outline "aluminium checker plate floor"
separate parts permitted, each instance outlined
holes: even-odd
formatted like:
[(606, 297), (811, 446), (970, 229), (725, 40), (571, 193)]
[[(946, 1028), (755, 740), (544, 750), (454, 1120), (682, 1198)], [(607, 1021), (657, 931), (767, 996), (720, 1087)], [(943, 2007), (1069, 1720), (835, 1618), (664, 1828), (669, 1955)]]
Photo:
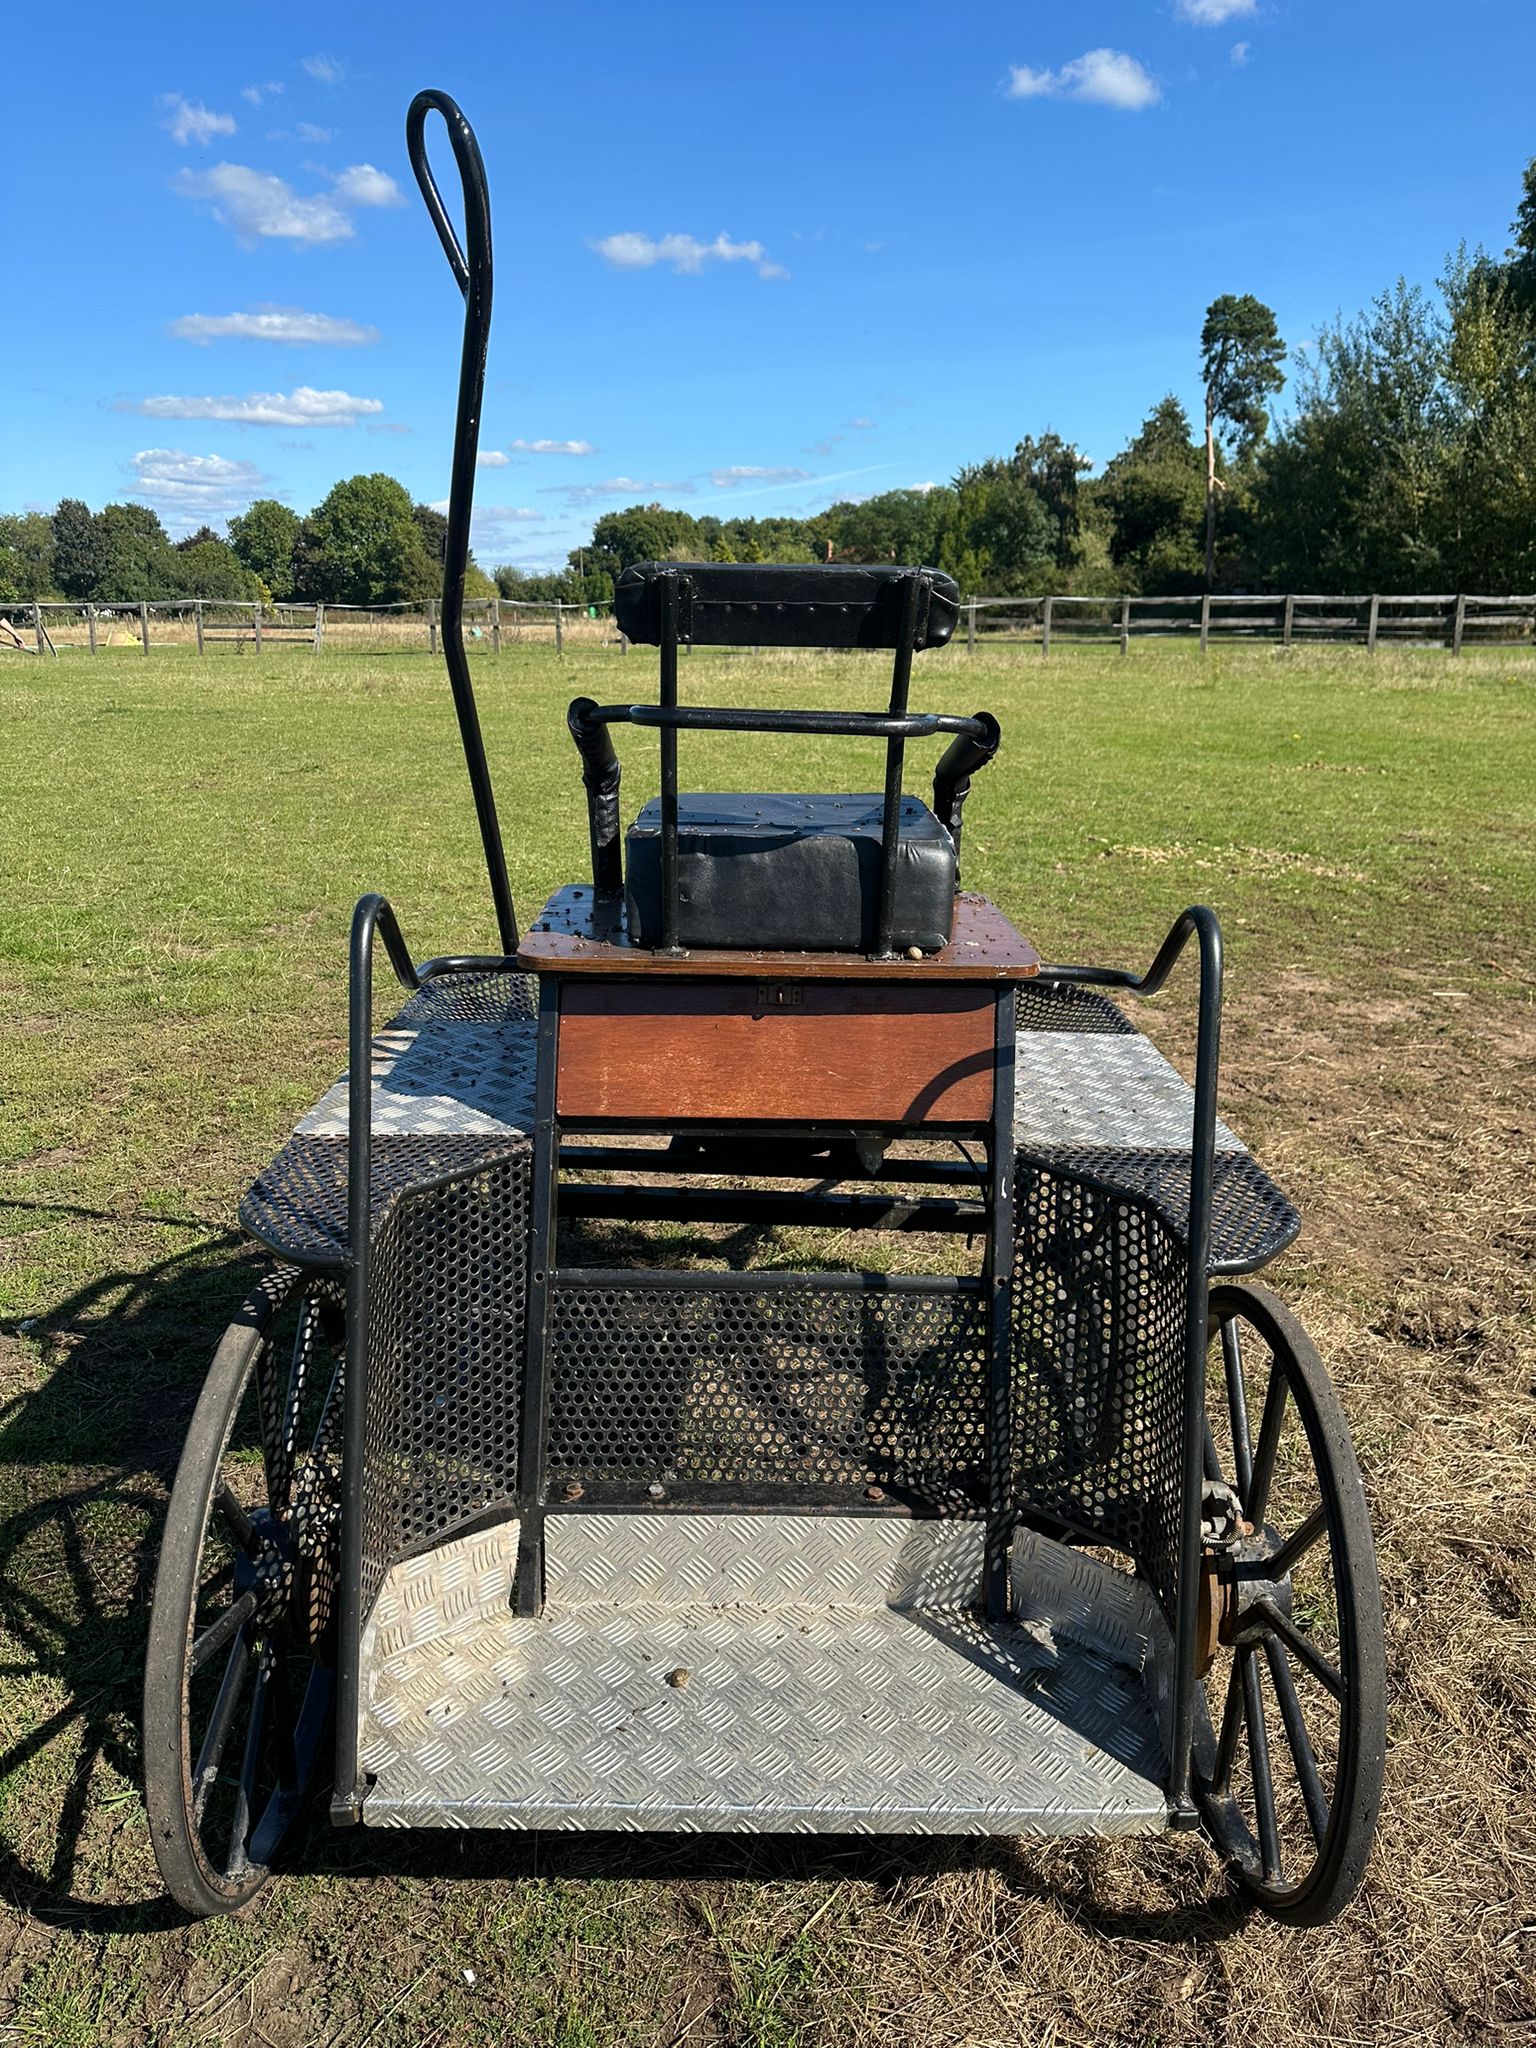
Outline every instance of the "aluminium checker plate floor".
[(1126, 1574), (1026, 1533), (1011, 1559), (1015, 1620), (990, 1627), (972, 1609), (981, 1563), (979, 1526), (857, 1517), (592, 1515), (550, 1518), (545, 1615), (521, 1620), (508, 1608), (516, 1524), (456, 1540), (391, 1569), (365, 1629), (362, 1765), (374, 1780), (362, 1810), (365, 1825), (686, 1831), (1114, 1835), (1162, 1830), (1167, 1633), (1150, 1595)]

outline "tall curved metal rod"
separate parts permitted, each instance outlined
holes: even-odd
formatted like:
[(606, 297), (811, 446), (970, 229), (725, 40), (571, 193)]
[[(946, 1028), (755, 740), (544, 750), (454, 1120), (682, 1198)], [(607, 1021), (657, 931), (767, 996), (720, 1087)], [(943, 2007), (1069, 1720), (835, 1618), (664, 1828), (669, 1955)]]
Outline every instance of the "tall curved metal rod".
[[(407, 149), (412, 171), (466, 305), (449, 495), (441, 617), (443, 648), (471, 785), (502, 949), (509, 956), (517, 951), (519, 935), (493, 793), (462, 634), (462, 614), (479, 431), (492, 304), (492, 246), (486, 173), (474, 132), (455, 101), (442, 91), (426, 90), (412, 99), (406, 121)], [(425, 141), (426, 119), (434, 111), (442, 116), (461, 178), (466, 235), (461, 246), (430, 168)]]
[(421, 985), (390, 903), (381, 894), (369, 893), (355, 905), (349, 944), (348, 1194), (347, 1347), (343, 1394), (342, 1550), (337, 1669), (336, 1773), (332, 1814), (339, 1824), (356, 1823), (360, 1810), (357, 1751), (362, 1613), (364, 1460), (362, 1455), (367, 1409), (371, 1227), (373, 972), (376, 937), (381, 939), (398, 981), (411, 992)]
[(1149, 968), (1139, 976), (1127, 971), (1086, 967), (1041, 966), (1038, 979), (1116, 988), (1144, 998), (1158, 993), (1191, 937), (1198, 941), (1200, 972), (1188, 1235), (1186, 1344), (1182, 1415), (1180, 1531), (1174, 1624), (1175, 1660), (1169, 1799), (1174, 1825), (1194, 1827), (1199, 1821), (1191, 1789), (1201, 1537), (1200, 1525), (1204, 1459), (1206, 1356), (1208, 1336), (1207, 1292), (1209, 1279), (1222, 998), (1223, 946), (1219, 920), (1209, 906), (1197, 905), (1185, 910), (1175, 922)]

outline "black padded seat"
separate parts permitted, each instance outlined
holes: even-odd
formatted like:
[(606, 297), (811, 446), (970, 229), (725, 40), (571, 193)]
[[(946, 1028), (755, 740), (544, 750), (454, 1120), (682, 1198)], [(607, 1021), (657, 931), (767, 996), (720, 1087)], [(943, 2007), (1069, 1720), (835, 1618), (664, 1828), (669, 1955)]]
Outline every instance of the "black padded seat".
[[(875, 945), (880, 884), (883, 798), (878, 794), (696, 794), (679, 796), (679, 943), (686, 948), (869, 952)], [(936, 952), (950, 941), (957, 883), (955, 846), (949, 832), (922, 801), (902, 799), (892, 947)], [(660, 801), (646, 804), (626, 838), (627, 901), (630, 935), (642, 947), (659, 943), (662, 917)]]

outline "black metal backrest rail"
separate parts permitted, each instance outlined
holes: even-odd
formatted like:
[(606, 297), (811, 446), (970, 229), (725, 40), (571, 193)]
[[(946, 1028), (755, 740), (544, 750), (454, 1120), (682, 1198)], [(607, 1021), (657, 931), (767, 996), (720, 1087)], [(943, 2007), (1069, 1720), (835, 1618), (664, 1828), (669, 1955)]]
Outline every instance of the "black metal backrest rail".
[[(407, 113), (406, 140), (411, 167), (455, 279), (466, 301), (450, 485), (441, 616), (442, 644), (477, 815), (501, 946), (508, 955), (518, 950), (518, 930), (488, 765), (463, 641), (462, 618), (479, 429), (492, 306), (492, 252), (488, 189), (484, 166), (473, 131), (453, 98), (431, 89), (415, 96)], [(428, 163), (425, 136), (427, 116), (434, 111), (443, 117), (463, 189), (465, 236), (461, 247)]]
[[(580, 753), (588, 798), (594, 889), (615, 897), (623, 888), (618, 802), (621, 768), (608, 728), (617, 722), (660, 729), (661, 762), (662, 949), (677, 949), (679, 897), (677, 734), (680, 730), (802, 733), (886, 740), (880, 885), (873, 956), (890, 957), (898, 860), (904, 750), (908, 739), (955, 734), (934, 775), (934, 810), (958, 846), (962, 811), (973, 774), (995, 756), (1001, 729), (989, 712), (969, 716), (911, 712), (908, 703), (912, 658), (921, 644), (933, 644), (935, 585), (950, 583), (932, 570), (856, 571), (876, 596), (865, 598), (863, 613), (844, 588), (849, 571), (792, 565), (794, 591), (816, 590), (819, 577), (832, 577), (841, 594), (824, 601), (787, 595), (771, 609), (790, 618), (795, 645), (875, 644), (895, 647), (889, 705), (884, 713), (679, 705), (677, 647), (704, 609), (697, 585), (714, 579), (717, 567), (731, 568), (730, 596), (712, 600), (725, 610), (750, 604), (744, 593), (761, 587), (760, 565), (643, 565), (620, 578), (634, 637), (656, 642), (660, 653), (659, 703), (603, 706), (581, 697), (568, 708), (568, 725)], [(836, 626), (872, 634), (877, 618), (879, 637), (855, 643), (836, 637)]]

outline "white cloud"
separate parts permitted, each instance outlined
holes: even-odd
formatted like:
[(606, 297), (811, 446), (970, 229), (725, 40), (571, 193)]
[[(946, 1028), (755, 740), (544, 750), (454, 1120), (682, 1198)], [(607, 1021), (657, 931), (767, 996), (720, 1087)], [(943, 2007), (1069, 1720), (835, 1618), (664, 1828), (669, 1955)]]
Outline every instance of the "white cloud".
[(184, 197), (208, 201), (215, 218), (242, 237), (322, 244), (349, 238), (355, 233), (350, 218), (330, 195), (300, 196), (285, 180), (244, 165), (220, 163), (204, 174), (182, 170), (173, 186)]
[(289, 394), (255, 392), (241, 396), (154, 395), (135, 402), (123, 401), (115, 409), (163, 419), (208, 419), (246, 425), (308, 428), (352, 426), (365, 417), (383, 412), (382, 400), (358, 397), (341, 390), (324, 391), (300, 385)]
[(601, 499), (621, 496), (649, 501), (660, 494), (693, 495), (698, 487), (692, 479), (672, 480), (643, 480), (621, 475), (593, 485), (553, 486), (540, 487), (542, 494), (559, 495), (571, 506), (580, 507)]
[(510, 457), (502, 450), (481, 450), (477, 455), (477, 466), (484, 468), (498, 468), (510, 465)]
[(746, 262), (755, 266), (763, 279), (784, 279), (790, 274), (785, 268), (771, 261), (760, 241), (733, 242), (724, 231), (708, 244), (686, 234), (674, 233), (655, 238), (632, 230), (597, 239), (590, 245), (613, 267), (637, 271), (665, 262), (677, 273), (699, 274), (708, 262)]
[(343, 66), (333, 57), (326, 53), (318, 53), (301, 59), (303, 70), (313, 79), (324, 85), (336, 85), (345, 75)]
[(138, 451), (132, 458), (130, 486), (133, 496), (162, 510), (173, 528), (184, 527), (189, 531), (243, 510), (269, 480), (256, 463), (158, 448)]
[(939, 487), (935, 480), (927, 480), (912, 484), (908, 488), (917, 493), (925, 495)]
[(161, 124), (179, 145), (185, 146), (190, 142), (205, 144), (216, 136), (232, 135), (238, 131), (234, 116), (215, 112), (200, 102), (192, 103), (179, 94), (160, 95), (159, 103), (166, 111)]
[(1230, 61), (1232, 65), (1240, 67), (1246, 65), (1249, 58), (1251, 47), (1247, 41), (1240, 41), (1232, 46), (1230, 53)]
[(367, 206), (390, 207), (404, 205), (404, 195), (395, 180), (388, 174), (366, 163), (346, 167), (334, 180), (337, 197), (345, 204), (358, 207)]
[(296, 133), (299, 139), (313, 144), (322, 145), (330, 143), (334, 138), (336, 131), (332, 129), (321, 127), (309, 122), (302, 121), (296, 124)]
[(561, 440), (557, 439), (545, 439), (527, 440), (518, 438), (509, 445), (515, 453), (588, 457), (601, 452), (594, 444), (582, 439)]
[(205, 172), (182, 169), (172, 186), (182, 196), (208, 202), (215, 218), (245, 239), (282, 239), (303, 244), (322, 244), (351, 238), (355, 231), (348, 209), (364, 206), (392, 206), (403, 204), (403, 195), (392, 177), (368, 164), (351, 165), (333, 177), (334, 192), (300, 196), (283, 178), (243, 165), (221, 162)]
[(1200, 26), (1219, 26), (1234, 18), (1251, 16), (1256, 13), (1256, 0), (1177, 0), (1175, 12), (1179, 19)]
[(265, 96), (281, 95), (284, 89), (282, 82), (269, 80), (262, 83), (249, 85), (241, 88), (240, 96), (254, 107), (259, 106)]
[[(1161, 99), (1161, 88), (1139, 62), (1126, 53), (1099, 47), (1055, 70), (1011, 66), (1006, 92), (1008, 98), (1052, 97), (1111, 107), (1123, 111), (1140, 111)], [(1210, 4), (1221, 4), (1221, 0), (1210, 0)]]
[(322, 346), (367, 346), (379, 341), (379, 330), (352, 320), (285, 307), (266, 305), (254, 309), (220, 316), (193, 314), (178, 318), (169, 325), (171, 335), (202, 345), (221, 339), (255, 340), (287, 345)]
[(710, 481), (717, 489), (727, 489), (739, 484), (754, 482), (773, 484), (807, 481), (813, 474), (797, 467), (769, 467), (750, 465), (737, 465), (711, 470)]
[(852, 431), (864, 432), (873, 430), (876, 424), (875, 419), (865, 416), (859, 416), (845, 422), (845, 426)]

